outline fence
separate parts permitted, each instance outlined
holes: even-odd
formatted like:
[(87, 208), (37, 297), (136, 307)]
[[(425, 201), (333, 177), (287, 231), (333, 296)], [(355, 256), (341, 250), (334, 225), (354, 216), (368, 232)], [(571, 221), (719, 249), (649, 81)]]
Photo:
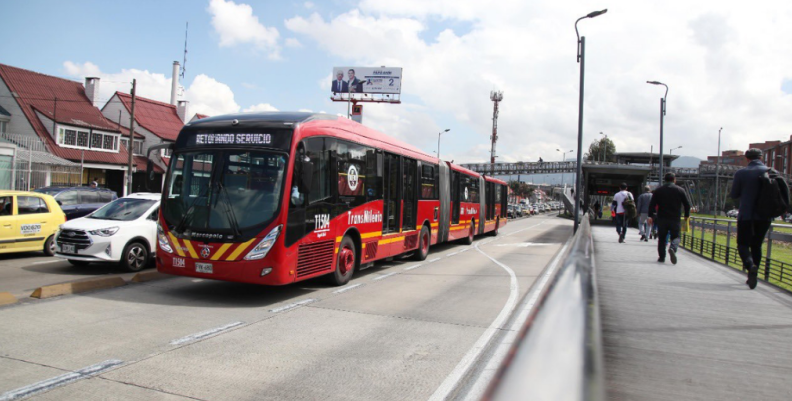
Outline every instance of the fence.
[[(691, 217), (691, 231), (687, 233), (682, 233), (681, 246), (686, 249), (717, 262), (722, 263), (739, 270), (743, 269), (737, 248), (736, 235), (736, 220)], [(792, 244), (792, 225), (780, 224), (772, 224), (766, 236), (765, 253), (758, 265), (760, 266), (760, 279), (788, 290), (792, 290), (792, 264), (773, 257), (773, 245)], [(710, 240), (706, 239), (707, 235), (711, 235)]]
[(16, 135), (3, 132), (0, 136), (0, 143), (5, 144), (4, 148), (13, 149), (12, 155), (0, 155), (0, 189), (31, 190), (42, 187), (56, 185), (67, 186), (80, 185), (82, 178), (82, 170), (81, 165), (52, 155), (47, 149), (43, 141), (38, 138), (27, 135)]

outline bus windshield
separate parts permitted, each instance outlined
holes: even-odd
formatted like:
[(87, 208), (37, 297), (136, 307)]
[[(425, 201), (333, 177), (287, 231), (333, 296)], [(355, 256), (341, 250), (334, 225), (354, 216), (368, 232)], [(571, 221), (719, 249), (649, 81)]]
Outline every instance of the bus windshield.
[(243, 231), (270, 222), (276, 215), (281, 198), (287, 156), (274, 152), (224, 149), (177, 153), (171, 157), (168, 179), (163, 190), (166, 194), (162, 208), (165, 220), (176, 232), (193, 231), (204, 231), (239, 235)]

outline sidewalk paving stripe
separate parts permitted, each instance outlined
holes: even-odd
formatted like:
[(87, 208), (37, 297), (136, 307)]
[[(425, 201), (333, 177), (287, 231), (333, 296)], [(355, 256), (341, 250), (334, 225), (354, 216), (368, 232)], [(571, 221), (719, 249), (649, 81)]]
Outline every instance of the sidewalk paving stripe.
[(6, 401), (17, 400), (25, 398), (48, 391), (53, 389), (73, 382), (91, 377), (101, 373), (113, 367), (123, 364), (123, 361), (113, 359), (78, 370), (74, 372), (71, 372), (27, 386), (0, 394), (0, 401)]
[(219, 333), (245, 324), (244, 322), (238, 321), (219, 327), (208, 330), (184, 337), (170, 342), (171, 345), (179, 345), (200, 340)]
[(316, 301), (316, 299), (307, 299), (296, 303), (288, 304), (282, 307), (270, 310), (270, 312), (275, 313), (277, 313), (285, 311), (305, 305)]

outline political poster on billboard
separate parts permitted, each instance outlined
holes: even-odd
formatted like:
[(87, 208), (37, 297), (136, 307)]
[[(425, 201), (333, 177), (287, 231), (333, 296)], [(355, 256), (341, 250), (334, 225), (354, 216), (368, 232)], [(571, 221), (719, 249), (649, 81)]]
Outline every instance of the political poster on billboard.
[(333, 80), (331, 86), (331, 91), (335, 94), (348, 93), (379, 94), (400, 94), (402, 70), (402, 68), (378, 67), (380, 68), (360, 67), (335, 67), (333, 70)]

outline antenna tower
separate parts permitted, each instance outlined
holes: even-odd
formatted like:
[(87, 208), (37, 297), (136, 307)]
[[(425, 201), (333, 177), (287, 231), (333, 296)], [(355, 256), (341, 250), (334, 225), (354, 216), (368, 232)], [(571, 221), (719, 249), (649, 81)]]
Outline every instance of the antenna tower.
[(494, 102), (493, 121), (493, 125), (491, 139), (492, 143), (491, 152), (491, 159), (492, 175), (494, 175), (494, 165), (496, 157), (496, 144), (498, 136), (497, 135), (497, 123), (499, 111), (499, 102), (503, 100), (503, 91), (491, 91), (490, 98)]

